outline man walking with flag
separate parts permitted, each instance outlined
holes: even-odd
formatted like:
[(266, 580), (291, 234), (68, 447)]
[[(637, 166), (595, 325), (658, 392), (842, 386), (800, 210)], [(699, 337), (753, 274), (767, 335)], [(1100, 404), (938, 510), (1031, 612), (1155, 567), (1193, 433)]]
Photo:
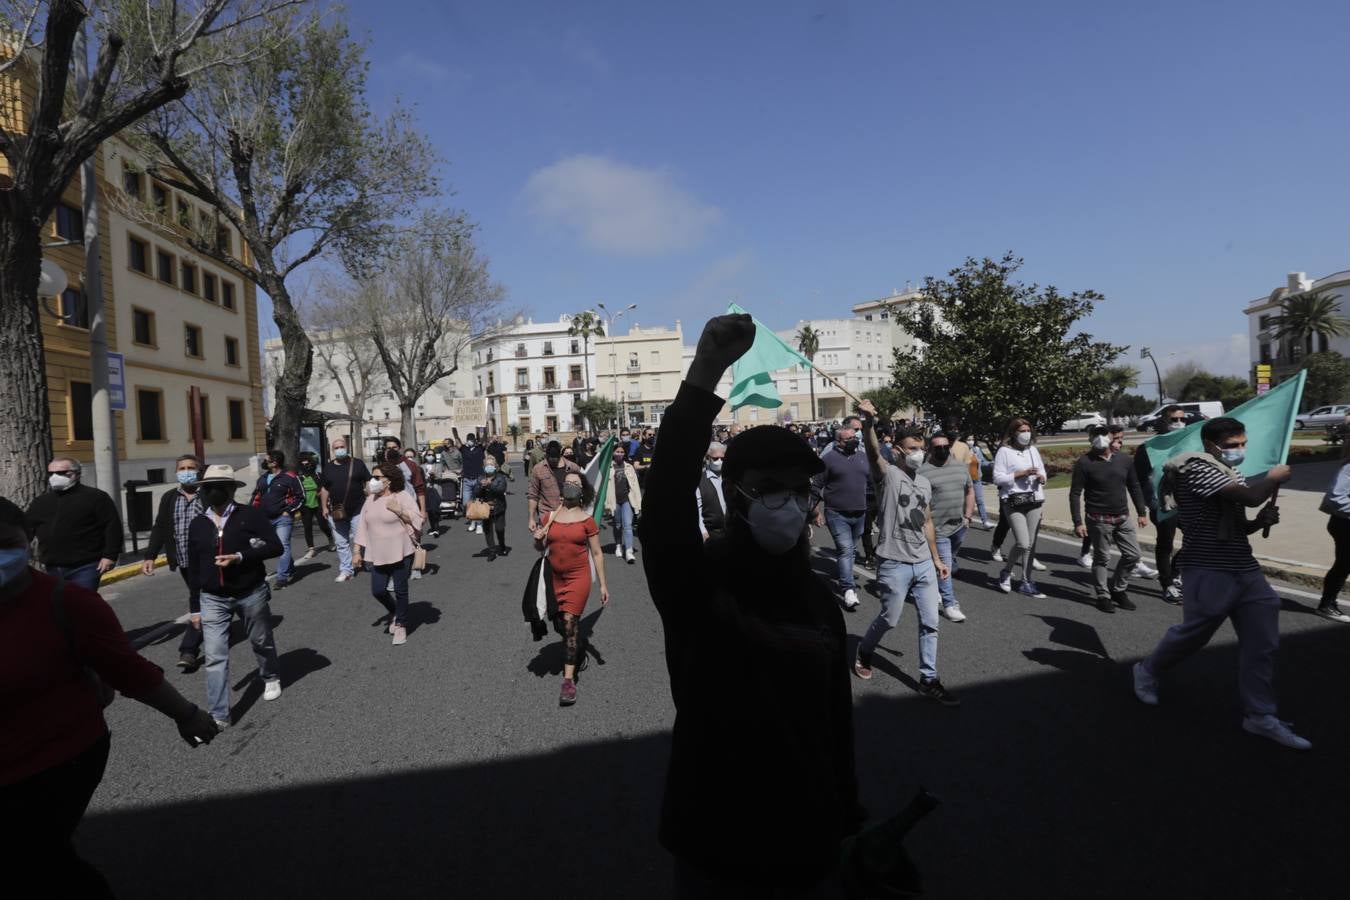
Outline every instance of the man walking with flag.
[[(1185, 540), (1178, 562), (1183, 573), (1183, 621), (1169, 629), (1153, 653), (1133, 667), (1134, 690), (1141, 703), (1158, 705), (1158, 678), (1204, 646), (1226, 619), (1231, 619), (1238, 636), (1240, 652), (1239, 687), (1244, 711), (1243, 730), (1293, 749), (1308, 750), (1312, 745), (1278, 718), (1273, 681), (1275, 657), (1278, 649), (1280, 600), (1261, 573), (1247, 536), (1278, 523), (1280, 514), (1273, 505), (1266, 505), (1253, 521), (1247, 519), (1245, 509), (1265, 505), (1292, 474), (1287, 464), (1273, 465), (1258, 486), (1250, 486), (1239, 471), (1248, 457), (1248, 427), (1236, 418), (1226, 416), (1205, 421), (1199, 435), (1204, 453), (1181, 452), (1166, 461), (1160, 495), (1163, 511), (1177, 510)], [(1251, 403), (1239, 409), (1252, 415)], [(1297, 410), (1297, 389), (1291, 409)]]

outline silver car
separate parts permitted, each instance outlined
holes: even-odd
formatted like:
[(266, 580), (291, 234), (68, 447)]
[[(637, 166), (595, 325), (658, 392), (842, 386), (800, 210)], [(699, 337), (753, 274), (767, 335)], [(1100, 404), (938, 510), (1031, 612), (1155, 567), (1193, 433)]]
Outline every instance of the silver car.
[(1350, 411), (1350, 404), (1322, 406), (1300, 414), (1296, 419), (1295, 426), (1297, 430), (1322, 428), (1328, 426), (1341, 425)]

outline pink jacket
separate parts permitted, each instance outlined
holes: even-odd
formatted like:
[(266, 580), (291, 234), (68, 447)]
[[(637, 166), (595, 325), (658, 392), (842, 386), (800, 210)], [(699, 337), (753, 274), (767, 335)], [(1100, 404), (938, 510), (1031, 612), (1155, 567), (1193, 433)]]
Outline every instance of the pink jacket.
[[(392, 495), (387, 492), (378, 497), (368, 497), (361, 511), (354, 542), (363, 549), (362, 555), (364, 560), (374, 565), (385, 565), (399, 563), (415, 551), (409, 530), (420, 532), (423, 520), (415, 501), (410, 501), (407, 492)], [(403, 511), (411, 519), (411, 525), (406, 525), (387, 508), (386, 501), (391, 496), (397, 499)]]

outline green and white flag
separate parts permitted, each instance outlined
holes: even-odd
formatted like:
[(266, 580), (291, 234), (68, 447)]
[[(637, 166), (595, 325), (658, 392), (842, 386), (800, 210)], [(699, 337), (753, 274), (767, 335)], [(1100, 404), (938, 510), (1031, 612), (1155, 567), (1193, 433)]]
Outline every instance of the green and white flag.
[[(1305, 370), (1265, 394), (1261, 395), (1224, 414), (1242, 422), (1246, 427), (1248, 440), (1244, 462), (1236, 468), (1244, 476), (1255, 476), (1286, 462), (1307, 374)], [(1159, 435), (1146, 442), (1140, 450), (1147, 453), (1152, 467), (1151, 478), (1156, 497), (1166, 461), (1181, 453), (1205, 453), (1200, 432), (1204, 422), (1196, 422), (1182, 430)]]
[(585, 468), (583, 473), (595, 492), (593, 517), (597, 525), (601, 524), (604, 512), (614, 449), (616, 445), (616, 439), (612, 434), (599, 449), (596, 455)]
[[(783, 405), (772, 376), (773, 372), (800, 365), (811, 370), (812, 366), (808, 359), (755, 319), (756, 334), (751, 349), (732, 365), (732, 387), (728, 402), (733, 410), (746, 405), (772, 409)], [(730, 303), (727, 310), (727, 314), (743, 314), (748, 312), (737, 304)]]

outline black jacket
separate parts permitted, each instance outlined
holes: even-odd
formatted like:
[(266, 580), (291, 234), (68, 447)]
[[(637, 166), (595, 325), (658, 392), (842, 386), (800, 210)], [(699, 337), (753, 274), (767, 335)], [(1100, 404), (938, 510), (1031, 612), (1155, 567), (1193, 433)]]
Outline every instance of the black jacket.
[(1113, 453), (1109, 461), (1093, 451), (1079, 457), (1073, 465), (1069, 500), (1071, 517), (1075, 526), (1084, 524), (1079, 500), (1085, 501), (1086, 512), (1109, 515), (1129, 515), (1128, 501), (1132, 499), (1140, 516), (1146, 515), (1147, 509), (1132, 459), (1125, 453)]
[(144, 559), (154, 560), (161, 552), (165, 553), (171, 571), (178, 569), (181, 563), (178, 558), (174, 527), (174, 507), (182, 492), (177, 488), (162, 495), (149, 539), (146, 548)]
[(284, 471), (277, 474), (268, 484), (269, 473), (265, 472), (258, 477), (253, 495), (253, 503), (265, 513), (269, 519), (276, 519), (287, 513), (297, 512), (303, 506), (304, 496), (303, 487), (295, 473)]
[(362, 460), (349, 456), (345, 462), (340, 463), (333, 459), (323, 465), (318, 483), (329, 491), (329, 504), (343, 503), (345, 517), (349, 519), (360, 515), (365, 499), (365, 493), (370, 475), (369, 469)]
[(843, 617), (827, 585), (811, 571), (806, 552), (771, 558), (736, 534), (704, 544), (693, 524), (708, 435), (723, 400), (685, 383), (666, 412), (655, 459), (645, 482), (640, 530), (649, 589), (664, 625), (666, 658), (676, 712), (659, 839), (676, 856), (711, 874), (749, 879), (766, 886), (797, 886), (818, 881), (837, 867), (841, 840), (860, 825), (854, 755), (853, 707)]
[(473, 497), (491, 504), (493, 517), (503, 514), (507, 507), (506, 494), (508, 489), (507, 478), (502, 471), (498, 469), (493, 475), (489, 483), (485, 485), (481, 480), (482, 476), (473, 482)]
[[(251, 593), (264, 583), (266, 576), (265, 560), (281, 556), (283, 548), (269, 517), (258, 507), (236, 505), (225, 524), (223, 536), (219, 536), (214, 522), (208, 514), (199, 515), (189, 527), (189, 551), (191, 560), (188, 577), (193, 585), (205, 593), (238, 598)], [(215, 565), (215, 556), (242, 553), (243, 561), (225, 567)]]
[(123, 549), (123, 532), (118, 510), (112, 498), (101, 490), (78, 483), (64, 491), (46, 491), (30, 504), (25, 517), (29, 534), (38, 539), (40, 559), (45, 566), (79, 566), (105, 558), (117, 560)]

